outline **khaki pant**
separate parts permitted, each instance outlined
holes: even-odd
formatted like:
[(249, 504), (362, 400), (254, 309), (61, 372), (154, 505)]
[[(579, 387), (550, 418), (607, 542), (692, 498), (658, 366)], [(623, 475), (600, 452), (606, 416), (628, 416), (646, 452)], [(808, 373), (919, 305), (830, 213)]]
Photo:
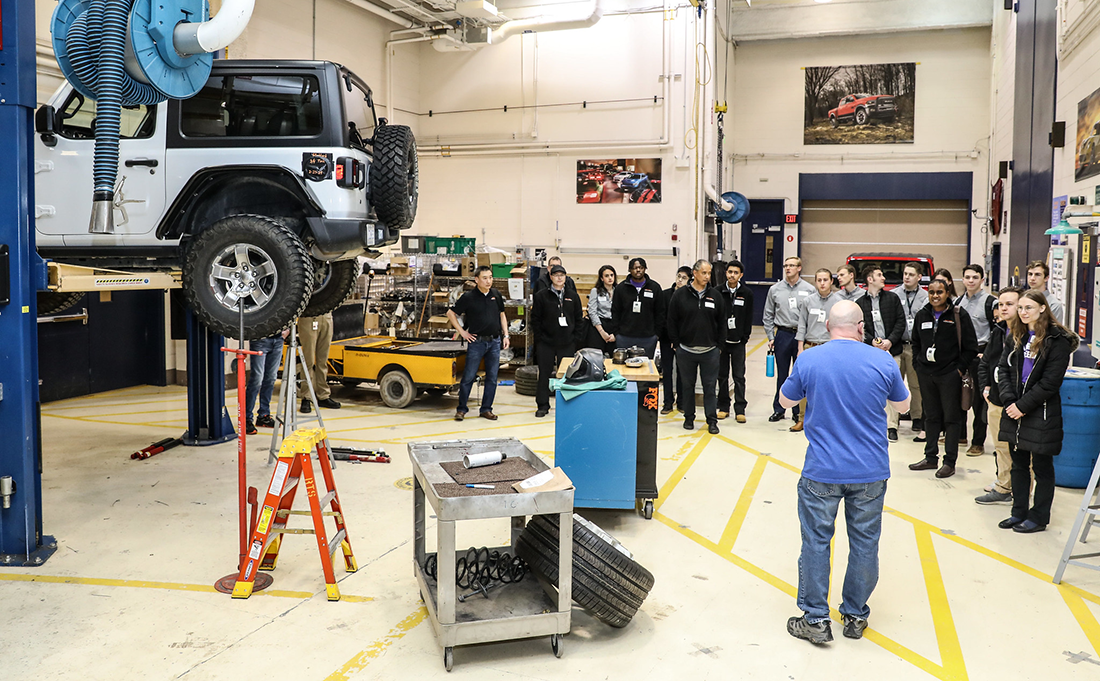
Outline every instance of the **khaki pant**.
[(988, 406), (988, 423), (994, 436), (997, 472), (997, 479), (993, 486), (995, 490), (1003, 494), (1010, 494), (1012, 490), (1011, 485), (1011, 475), (1012, 461), (1008, 443), (1001, 441), (998, 437), (1003, 408), (994, 405), (990, 402)]
[[(909, 412), (913, 420), (921, 419), (923, 415), (921, 394), (918, 379), (913, 361), (912, 344), (905, 343), (900, 355), (896, 357), (902, 376), (906, 382), (911, 395), (911, 400)], [(895, 419), (892, 427), (897, 427), (897, 419)]]
[[(305, 365), (302, 370), (308, 370), (318, 400), (328, 399), (332, 393), (327, 382), (327, 365), (333, 332), (332, 325), (332, 315), (330, 313), (319, 317), (303, 317), (298, 320), (297, 330), (299, 343), (303, 352)], [(308, 399), (308, 392), (303, 381), (299, 380), (299, 398)]]
[[(887, 401), (886, 410), (888, 421), (888, 429), (898, 429), (900, 418), (900, 413)], [(901, 368), (901, 355), (893, 357), (896, 365)], [(919, 387), (916, 391), (910, 390), (911, 394), (915, 392), (919, 394)]]

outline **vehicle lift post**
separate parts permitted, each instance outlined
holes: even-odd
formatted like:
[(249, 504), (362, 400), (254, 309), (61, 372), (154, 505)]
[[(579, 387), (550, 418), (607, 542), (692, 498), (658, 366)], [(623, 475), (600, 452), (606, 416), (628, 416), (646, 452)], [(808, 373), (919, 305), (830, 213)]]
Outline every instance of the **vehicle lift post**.
[(36, 290), (46, 288), (46, 267), (36, 252), (31, 208), (33, 204), (33, 114), (36, 106), (35, 7), (34, 0), (0, 0), (0, 340), (0, 468), (0, 566), (39, 566), (57, 550), (55, 538), (43, 535), (41, 488), (41, 434), (38, 383), (37, 321)]

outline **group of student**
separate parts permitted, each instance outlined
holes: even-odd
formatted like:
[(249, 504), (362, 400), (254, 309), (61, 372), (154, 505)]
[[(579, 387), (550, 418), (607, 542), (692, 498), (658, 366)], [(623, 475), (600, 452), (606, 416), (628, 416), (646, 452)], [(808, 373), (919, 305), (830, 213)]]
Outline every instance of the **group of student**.
[[(840, 300), (854, 300), (864, 312), (864, 342), (890, 353), (913, 394), (908, 414), (902, 415), (887, 404), (887, 440), (897, 442), (901, 417), (911, 418), (916, 442), (924, 443), (924, 458), (908, 466), (912, 471), (933, 470), (938, 479), (955, 475), (960, 444), (970, 443), (967, 455), (983, 455), (987, 430), (992, 423), (997, 454), (997, 480), (975, 501), (980, 504), (1012, 504), (1012, 513), (998, 526), (1024, 533), (1042, 531), (1048, 524), (1054, 489), (1053, 456), (1059, 454), (1063, 438), (1059, 390), (1072, 354), (1079, 341), (1060, 321), (1063, 312), (1057, 300), (1045, 296), (1049, 268), (1042, 260), (1028, 264), (1028, 289), (1004, 288), (994, 297), (983, 289), (985, 273), (981, 265), (969, 264), (963, 269), (963, 292), (958, 294), (950, 271), (936, 270), (926, 290), (921, 287), (923, 264), (915, 262), (904, 265), (902, 286), (887, 292), (882, 269), (870, 265), (859, 275), (864, 288), (857, 287), (852, 265), (841, 266), (834, 283), (830, 270), (818, 269), (813, 287), (801, 279), (801, 260), (794, 256), (784, 261), (784, 279), (770, 287), (762, 318), (776, 362), (776, 392), (771, 422), (786, 418), (779, 392), (800, 352), (829, 340), (827, 322), (831, 308)], [(789, 430), (801, 431), (806, 400), (791, 408), (796, 423)], [(968, 412), (972, 417), (972, 436), (967, 437)], [(1033, 474), (1035, 484), (1034, 501), (1029, 507)]]

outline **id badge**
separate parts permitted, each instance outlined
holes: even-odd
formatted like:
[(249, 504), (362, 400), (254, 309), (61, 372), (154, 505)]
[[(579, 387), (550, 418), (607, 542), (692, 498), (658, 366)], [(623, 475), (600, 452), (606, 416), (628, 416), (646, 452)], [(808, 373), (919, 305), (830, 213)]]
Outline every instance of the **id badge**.
[(881, 312), (879, 311), (872, 311), (872, 316), (873, 320), (877, 322), (881, 322), (882, 321)]
[(736, 328), (736, 318), (734, 317), (730, 317), (727, 321), (727, 325), (728, 329), (732, 329), (731, 330)]
[(798, 305), (797, 300), (796, 298), (788, 298), (789, 308), (789, 309), (793, 310), (797, 310)]
[(910, 333), (912, 332), (914, 324), (914, 320), (913, 318), (909, 318), (908, 320), (907, 318), (907, 328)]
[(827, 316), (827, 312), (823, 309), (817, 309), (812, 311), (818, 319), (819, 323), (825, 323)]
[(559, 316), (558, 320), (559, 326), (563, 327), (567, 327), (568, 323), (567, 318), (563, 315), (564, 316)]
[(633, 313), (640, 313), (642, 309), (642, 306), (641, 301), (635, 301), (632, 306), (632, 309)]
[(927, 349), (926, 353), (926, 357), (927, 361), (931, 362), (935, 362), (935, 345)]

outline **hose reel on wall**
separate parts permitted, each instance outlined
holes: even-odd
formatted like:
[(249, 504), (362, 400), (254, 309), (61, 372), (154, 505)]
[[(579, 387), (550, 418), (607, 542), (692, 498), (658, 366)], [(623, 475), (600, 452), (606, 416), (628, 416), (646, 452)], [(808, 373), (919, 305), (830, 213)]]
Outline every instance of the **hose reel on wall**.
[(89, 232), (103, 234), (114, 233), (113, 206), (117, 175), (122, 106), (154, 105), (170, 98), (185, 99), (197, 93), (209, 77), (213, 59), (211, 52), (223, 48), (239, 36), (251, 14), (254, 0), (227, 0), (215, 20), (208, 20), (209, 5), (203, 0), (60, 0), (51, 20), (52, 45), (62, 73), (80, 94), (96, 101), (94, 180), (93, 203)]

